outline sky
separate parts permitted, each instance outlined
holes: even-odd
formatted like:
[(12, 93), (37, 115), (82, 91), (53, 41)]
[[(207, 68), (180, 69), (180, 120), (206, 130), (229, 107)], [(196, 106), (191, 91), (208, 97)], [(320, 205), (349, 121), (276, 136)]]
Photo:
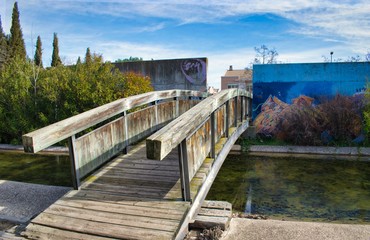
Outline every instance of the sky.
[[(51, 61), (53, 33), (57, 33), (59, 41), (59, 52), (64, 64), (74, 64), (79, 56), (84, 57), (88, 46), (92, 52), (103, 55), (104, 60), (111, 61), (132, 57), (140, 57), (145, 60), (208, 57), (207, 85), (219, 88), (221, 79), (231, 64), (235, 70), (249, 67), (256, 54), (254, 48), (263, 44), (271, 49), (275, 48), (279, 54), (277, 60), (281, 63), (324, 62), (323, 56), (330, 58), (330, 52), (333, 52), (333, 59), (346, 59), (351, 56), (359, 56), (363, 58), (370, 50), (370, 0), (282, 0), (276, 1), (268, 0), (168, 0), (53, 0), (18, 0), (20, 20), (28, 56), (33, 58), (37, 36), (41, 36), (44, 66), (49, 66)], [(10, 34), (11, 17), (14, 0), (0, 0), (0, 11), (3, 30), (6, 34)]]

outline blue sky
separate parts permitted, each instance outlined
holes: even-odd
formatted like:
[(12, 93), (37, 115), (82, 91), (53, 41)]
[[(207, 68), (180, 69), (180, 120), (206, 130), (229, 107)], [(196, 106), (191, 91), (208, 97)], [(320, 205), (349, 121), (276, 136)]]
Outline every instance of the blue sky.
[[(187, 0), (171, 1), (135, 0), (18, 0), (20, 19), (28, 55), (33, 56), (36, 39), (40, 34), (43, 46), (43, 65), (50, 65), (53, 33), (58, 33), (60, 54), (65, 64), (73, 64), (79, 56), (84, 57), (87, 46), (93, 52), (102, 54), (105, 60), (113, 61), (119, 58), (141, 57), (145, 60), (200, 57), (208, 57), (208, 86), (220, 87), (220, 79), (231, 64), (236, 69), (246, 68), (252, 62), (255, 56), (254, 47), (264, 44), (277, 50), (279, 54), (277, 60), (283, 63), (308, 62), (323, 62), (323, 55), (330, 58), (330, 52), (334, 51), (333, 58), (346, 59), (350, 56), (358, 55), (363, 58), (370, 49), (370, 0), (336, 0), (332, 1), (322, 0), (283, 0), (275, 1), (253, 0)], [(8, 35), (14, 0), (0, 0), (0, 11), (3, 29)]]

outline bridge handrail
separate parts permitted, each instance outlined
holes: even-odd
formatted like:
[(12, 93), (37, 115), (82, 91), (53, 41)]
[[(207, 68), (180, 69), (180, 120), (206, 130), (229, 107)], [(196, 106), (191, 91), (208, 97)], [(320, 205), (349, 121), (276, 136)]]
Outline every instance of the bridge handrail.
[(72, 136), (119, 114), (123, 113), (123, 112), (152, 102), (179, 97), (205, 97), (206, 93), (202, 92), (186, 90), (167, 90), (163, 91), (155, 91), (120, 99), (71, 117), (22, 136), (23, 144), (25, 152), (35, 153)]
[(146, 140), (147, 150), (147, 156), (149, 159), (162, 160), (170, 153), (172, 149), (176, 147), (185, 139), (190, 135), (203, 123), (210, 117), (213, 112), (214, 112), (228, 101), (236, 97), (241, 96), (252, 98), (252, 93), (246, 91), (241, 89), (227, 89), (207, 98), (179, 117), (171, 122), (163, 128), (152, 135)]

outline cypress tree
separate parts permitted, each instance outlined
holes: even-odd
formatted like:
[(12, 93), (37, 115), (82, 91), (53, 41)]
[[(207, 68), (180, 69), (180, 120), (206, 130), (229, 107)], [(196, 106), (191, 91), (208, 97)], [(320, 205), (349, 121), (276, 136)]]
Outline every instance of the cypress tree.
[(90, 50), (90, 48), (87, 48), (85, 58), (85, 62), (86, 64), (90, 64), (92, 62), (92, 58)]
[(42, 58), (42, 44), (40, 36), (38, 36), (37, 39), (36, 45), (36, 49), (34, 57), (34, 61), (37, 66), (42, 67), (43, 67)]
[(82, 58), (78, 57), (76, 64), (77, 65), (81, 64), (81, 59)]
[(59, 49), (58, 42), (58, 38), (56, 33), (54, 33), (53, 46), (52, 59), (51, 66), (54, 67), (55, 67), (62, 64), (62, 62), (59, 56)]
[(9, 42), (10, 52), (10, 56), (13, 58), (17, 57), (21, 59), (26, 59), (26, 50), (22, 32), (20, 24), (18, 6), (17, 2), (15, 2), (14, 5), (12, 15), (12, 24), (10, 30), (10, 37)]
[(0, 17), (0, 68), (7, 61), (9, 52), (8, 51), (8, 44), (7, 39), (2, 27), (1, 16)]

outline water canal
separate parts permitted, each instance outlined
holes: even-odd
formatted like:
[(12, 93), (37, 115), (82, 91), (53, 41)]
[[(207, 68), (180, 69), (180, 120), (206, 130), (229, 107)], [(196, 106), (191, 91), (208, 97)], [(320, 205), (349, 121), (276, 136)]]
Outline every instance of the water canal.
[(0, 152), (0, 180), (7, 180), (31, 183), (71, 187), (72, 185), (71, 181), (70, 162), (68, 156), (31, 154), (16, 152), (3, 151), (5, 152)]
[(318, 221), (348, 223), (361, 223), (370, 224), (370, 161), (327, 159), (323, 158), (313, 159), (306, 159), (290, 157), (276, 157), (237, 155), (229, 155), (225, 161), (206, 199), (219, 200), (225, 200), (231, 202), (234, 210), (250, 214), (261, 214), (273, 219), (278, 219), (308, 221)]
[[(370, 161), (328, 159), (320, 158), (310, 159), (285, 157), (249, 156), (250, 155), (229, 155), (225, 161), (207, 197), (211, 200), (225, 200), (232, 203), (234, 211), (265, 215), (272, 219), (353, 223), (361, 223), (370, 224)], [(60, 186), (71, 186), (70, 163), (67, 156), (25, 154), (17, 152), (0, 152), (0, 179), (32, 183)]]

